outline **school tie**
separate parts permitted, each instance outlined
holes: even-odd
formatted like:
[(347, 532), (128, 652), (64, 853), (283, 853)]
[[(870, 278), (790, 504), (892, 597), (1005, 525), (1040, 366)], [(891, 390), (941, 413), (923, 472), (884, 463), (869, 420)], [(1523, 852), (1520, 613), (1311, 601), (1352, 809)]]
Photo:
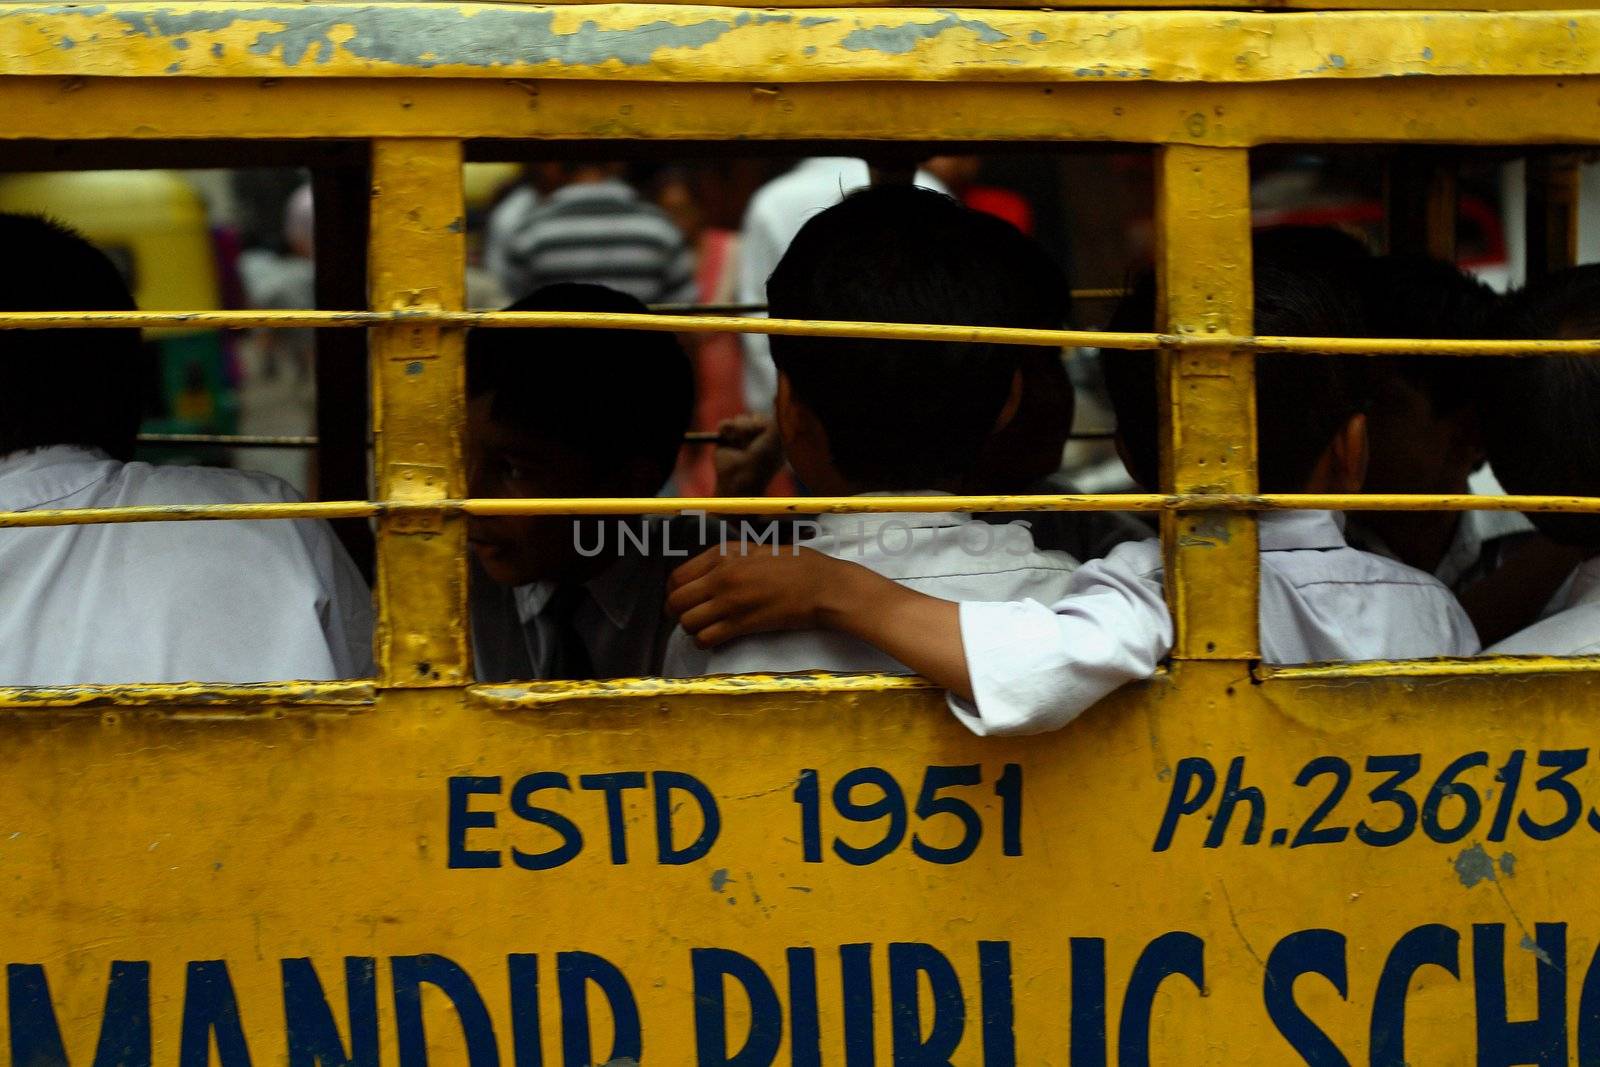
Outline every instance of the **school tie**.
[(545, 677), (554, 680), (584, 680), (595, 678), (594, 665), (577, 623), (576, 614), (589, 597), (582, 585), (562, 585), (551, 598), (542, 614), (547, 622), (552, 646), (546, 660), (548, 667)]

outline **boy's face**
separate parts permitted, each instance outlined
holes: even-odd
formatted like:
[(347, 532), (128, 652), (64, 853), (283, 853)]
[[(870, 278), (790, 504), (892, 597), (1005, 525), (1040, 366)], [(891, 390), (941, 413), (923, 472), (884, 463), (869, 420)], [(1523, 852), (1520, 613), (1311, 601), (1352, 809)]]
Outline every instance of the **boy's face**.
[(1364, 489), (1369, 492), (1398, 493), (1465, 493), (1468, 477), (1484, 458), (1471, 414), (1439, 413), (1427, 395), (1395, 373), (1381, 375), (1367, 422), (1371, 455)]
[[(595, 460), (577, 448), (546, 440), (492, 418), (492, 395), (473, 398), (468, 407), (468, 452), (469, 494), (482, 498), (586, 497), (631, 494), (612, 484), (615, 478), (602, 475)], [(538, 516), (471, 517), (468, 522), (469, 543), (486, 573), (497, 583), (514, 586), (539, 581), (582, 581), (603, 569), (609, 558), (605, 554), (585, 559), (576, 549), (581, 535), (583, 544), (594, 545), (597, 537), (591, 527), (602, 520), (597, 517)]]

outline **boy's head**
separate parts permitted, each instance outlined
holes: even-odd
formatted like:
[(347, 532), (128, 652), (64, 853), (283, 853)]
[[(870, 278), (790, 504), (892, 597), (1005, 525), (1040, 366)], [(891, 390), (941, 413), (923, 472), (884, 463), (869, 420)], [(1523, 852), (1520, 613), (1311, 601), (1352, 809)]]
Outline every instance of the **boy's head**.
[[(670, 333), (595, 329), (478, 329), (468, 337), (469, 444), (472, 495), (482, 497), (647, 497), (657, 494), (670, 475), (693, 409), (693, 380), (688, 358)], [(610, 556), (585, 559), (576, 551), (574, 536), (580, 520), (556, 516), (472, 518), (469, 539), (491, 578), (506, 585), (585, 578), (603, 568)], [(598, 285), (560, 284), (539, 289), (506, 310), (644, 313), (646, 307), (631, 297)]]
[[(773, 336), (770, 346), (780, 375), (778, 415), (787, 453), (801, 480), (819, 493), (958, 488), (972, 472), (984, 443), (1015, 408), (1017, 372), (1022, 361), (1055, 351), (986, 344)], [(1068, 292), (1064, 277), (1041, 248), (1004, 221), (974, 211), (941, 194), (913, 187), (877, 187), (857, 192), (806, 222), (767, 282), (769, 311), (774, 318), (1017, 327), (1055, 329), (1063, 325)]]
[[(1366, 490), (1387, 493), (1465, 493), (1469, 474), (1483, 462), (1484, 454), (1478, 411), (1480, 361), (1445, 357), (1381, 357), (1372, 360), (1373, 404), (1367, 420), (1371, 455)], [(1397, 256), (1376, 257), (1362, 272), (1367, 321), (1364, 334), (1371, 337), (1473, 339), (1487, 336), (1499, 299), (1491, 288), (1451, 264), (1421, 256)], [(1368, 520), (1410, 521), (1414, 515), (1368, 515)]]
[(1013, 417), (986, 441), (964, 490), (976, 493), (1026, 493), (1034, 491), (1038, 482), (1059, 472), (1075, 415), (1075, 391), (1060, 350), (1025, 348), (1019, 367), (1021, 395)]
[[(1365, 413), (1370, 395), (1362, 358), (1297, 355), (1265, 355), (1256, 360), (1257, 421), (1260, 489), (1264, 492), (1301, 492), (1313, 487), (1333, 491), (1355, 491), (1365, 470)], [(1364, 317), (1357, 275), (1371, 259), (1357, 242), (1334, 231), (1287, 227), (1259, 232), (1253, 240), (1254, 330), (1262, 336), (1352, 337), (1361, 335)], [(1157, 354), (1151, 350), (1109, 351), (1102, 362), (1110, 398), (1117, 420), (1119, 442), (1133, 479), (1150, 490), (1160, 487), (1159, 426), (1164, 414), (1157, 408)], [(1120, 332), (1149, 332), (1154, 328), (1156, 289), (1153, 273), (1142, 273), (1115, 312), (1110, 328)]]
[[(132, 457), (144, 398), (145, 356), (138, 329), (0, 330), (0, 455), (54, 445), (97, 446), (121, 460)], [(128, 287), (110, 260), (71, 229), (39, 217), (0, 213), (0, 246), (8, 250), (0, 270), (0, 311), (128, 311), (136, 308)]]
[[(1591, 357), (1514, 357), (1498, 361), (1484, 372), (1483, 421), (1489, 461), (1505, 491), (1513, 494), (1600, 496), (1600, 363)], [(1600, 264), (1567, 270), (1532, 285), (1509, 299), (1498, 333), (1512, 339), (1590, 340), (1600, 338)], [(1593, 552), (1600, 551), (1600, 515), (1531, 513), (1527, 517), (1549, 538)]]

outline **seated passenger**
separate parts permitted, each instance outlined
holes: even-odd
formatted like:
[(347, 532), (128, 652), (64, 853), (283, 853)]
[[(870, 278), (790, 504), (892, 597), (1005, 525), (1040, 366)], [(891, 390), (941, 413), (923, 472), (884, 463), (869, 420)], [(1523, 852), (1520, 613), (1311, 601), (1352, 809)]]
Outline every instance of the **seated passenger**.
[[(479, 329), (468, 338), (470, 493), (476, 497), (653, 497), (661, 491), (673, 469), (693, 407), (693, 383), (689, 361), (671, 334), (639, 331), (571, 329)], [(671, 624), (662, 611), (669, 569), (695, 548), (684, 527), (633, 516), (472, 517), (468, 533), (478, 566), (472, 576), (471, 619), (477, 678), (484, 681), (631, 677), (658, 674)], [(507, 310), (644, 313), (645, 306), (631, 297), (598, 285), (558, 284), (537, 291)]]
[[(921, 594), (842, 561), (804, 552), (794, 558), (722, 558), (708, 551), (679, 570), (670, 604), (704, 643), (715, 644), (754, 630), (826, 625), (873, 644), (950, 690), (953, 712), (977, 734), (1019, 734), (1058, 728), (1126, 682), (1149, 677), (1171, 649), (1174, 629), (1164, 596), (1162, 547), (1154, 539), (1124, 544), (1073, 573), (1068, 593), (1047, 607), (1037, 600), (956, 604)], [(1448, 590), (1434, 578), (1400, 563), (1347, 547), (1339, 515), (1322, 510), (1263, 513), (1260, 522), (1260, 635), (1264, 657), (1272, 663), (1473, 654), (1478, 645), (1472, 626)], [(1358, 360), (1289, 354), (1256, 361), (1261, 486), (1265, 491), (1352, 492), (1360, 487), (1366, 461), (1365, 390)], [(1292, 232), (1258, 238), (1255, 253), (1255, 322), (1263, 335), (1348, 336), (1361, 326), (1361, 303), (1343, 263), (1317, 253), (1318, 242)], [(1123, 450), (1135, 479), (1152, 488), (1157, 480), (1157, 360), (1151, 352), (1118, 352), (1105, 360)], [(1118, 328), (1150, 329), (1155, 287), (1147, 277), (1131, 296)]]
[[(275, 521), (106, 524), (0, 529), (0, 685), (203, 681), (324, 680), (372, 675), (372, 609), (369, 591), (344, 550), (323, 521)], [(288, 485), (271, 476), (211, 468), (158, 466), (132, 461), (144, 387), (139, 331), (131, 329), (0, 331), (0, 510), (21, 511), (183, 504), (283, 503), (299, 499)], [(0, 214), (0, 244), (10, 252), (0, 270), (0, 307), (11, 311), (133, 310), (133, 300), (111, 261), (75, 233), (41, 218)]]
[[(1511, 494), (1600, 496), (1600, 438), (1595, 434), (1600, 415), (1600, 367), (1591, 356), (1510, 358), (1492, 372), (1484, 417), (1490, 460), (1506, 491)], [(1585, 558), (1557, 592), (1542, 619), (1487, 649), (1494, 654), (1586, 655), (1600, 653), (1600, 515), (1533, 512), (1527, 516), (1548, 539), (1574, 548)], [(1587, 266), (1563, 272), (1531, 287), (1513, 299), (1503, 334), (1515, 338), (1571, 340), (1600, 339), (1600, 266)]]
[[(1533, 527), (1520, 513), (1501, 511), (1369, 511), (1352, 513), (1347, 532), (1352, 546), (1394, 558), (1435, 575), (1458, 595), (1483, 640), (1492, 642), (1526, 625), (1578, 560), (1570, 551), (1535, 534)], [(1481, 360), (1448, 357), (1400, 356), (1372, 358), (1373, 402), (1367, 418), (1371, 458), (1363, 491), (1377, 493), (1457, 495), (1497, 491), (1485, 454), (1479, 410)], [(1500, 299), (1490, 288), (1453, 265), (1422, 256), (1375, 257), (1361, 270), (1367, 306), (1367, 337), (1484, 339), (1489, 333)]]
[[(1027, 350), (1021, 360), (1022, 396), (1015, 417), (988, 440), (964, 492), (1005, 495), (1078, 495), (1084, 490), (1061, 470), (1064, 452), (1071, 435), (1075, 409), (1075, 389), (1058, 350)], [(1097, 511), (1058, 510), (1048, 511), (974, 513), (974, 517), (995, 524), (1026, 523), (1038, 548), (1063, 551), (1081, 561), (1105, 556), (1119, 543), (1150, 537), (1153, 527), (1132, 513)]]
[[(771, 348), (779, 372), (776, 411), (784, 447), (799, 480), (812, 492), (828, 495), (935, 495), (959, 491), (973, 474), (987, 440), (1012, 417), (1019, 403), (1020, 362), (1042, 352), (1017, 346), (773, 336)], [(881, 187), (854, 193), (806, 222), (767, 283), (771, 315), (784, 318), (1058, 328), (1064, 318), (1065, 280), (1040, 248), (1008, 224), (965, 207), (943, 194), (909, 187)], [(1048, 602), (1064, 593), (1075, 562), (1069, 555), (1037, 551), (1026, 525), (988, 525), (965, 513), (821, 514), (807, 546), (917, 591), (952, 601), (1040, 598)], [(803, 632), (752, 635), (704, 653), (683, 631), (675, 634), (666, 665), (669, 675), (810, 670), (910, 672), (894, 655), (844, 633), (809, 628)], [(727, 545), (716, 551), (793, 553), (793, 547)]]

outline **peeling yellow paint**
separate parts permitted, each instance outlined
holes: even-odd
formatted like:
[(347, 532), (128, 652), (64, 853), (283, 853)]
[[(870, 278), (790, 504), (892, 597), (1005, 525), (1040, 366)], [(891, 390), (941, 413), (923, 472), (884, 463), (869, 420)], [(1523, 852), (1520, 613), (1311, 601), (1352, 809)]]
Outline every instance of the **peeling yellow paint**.
[(1580, 75), (1600, 72), (1600, 17), (1591, 11), (1362, 12), (1048, 11), (829, 8), (804, 13), (686, 4), (294, 4), (216, 1), (71, 5), (11, 4), (0, 13), (0, 53), (14, 58), (9, 72), (47, 75), (249, 77), (458, 77), (793, 82), (852, 80), (969, 81), (1211, 82), (1502, 75)]

